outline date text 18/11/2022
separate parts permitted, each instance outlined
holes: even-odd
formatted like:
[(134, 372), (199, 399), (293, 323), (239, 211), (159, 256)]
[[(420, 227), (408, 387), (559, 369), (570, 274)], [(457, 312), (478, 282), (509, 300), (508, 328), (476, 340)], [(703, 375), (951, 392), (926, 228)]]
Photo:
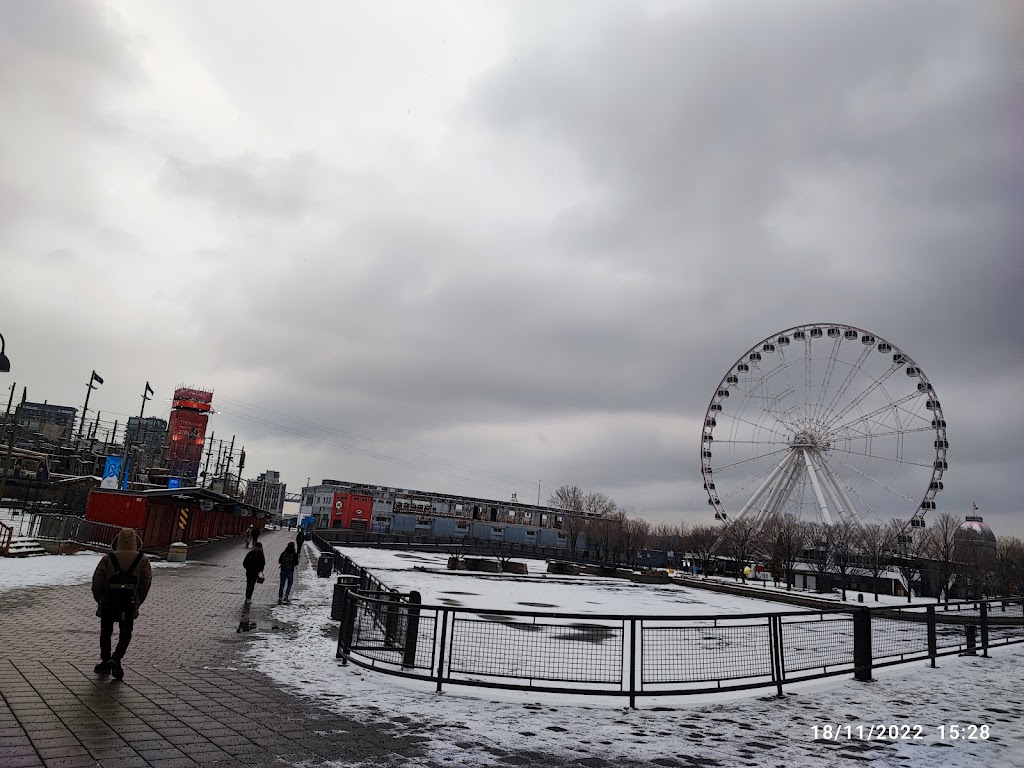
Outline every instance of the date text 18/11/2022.
[(813, 740), (845, 741), (850, 740), (876, 741), (917, 740), (925, 740), (930, 733), (934, 733), (940, 741), (950, 741), (957, 740), (978, 741), (989, 740), (991, 733), (992, 725), (960, 724), (955, 723), (939, 725), (931, 728), (922, 725), (872, 724), (853, 725), (849, 724), (829, 724), (813, 726)]

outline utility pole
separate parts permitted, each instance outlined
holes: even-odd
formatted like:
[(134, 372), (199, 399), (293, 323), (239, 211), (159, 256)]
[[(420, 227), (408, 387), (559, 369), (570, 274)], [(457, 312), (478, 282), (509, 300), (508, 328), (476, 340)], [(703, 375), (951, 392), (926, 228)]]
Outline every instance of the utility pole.
[[(126, 422), (124, 445), (121, 464), (118, 479), (118, 489), (127, 489), (129, 482), (129, 477), (127, 467), (130, 445), (128, 426)], [(142, 404), (136, 431), (136, 435), (141, 429), (143, 415), (146, 402), (150, 399), (147, 395), (154, 394), (148, 381), (146, 381), (144, 391), (142, 395)]]
[(538, 484), (537, 505), (540, 506), (541, 490), (541, 482), (539, 479)]
[(224, 471), (223, 473), (225, 477), (224, 492), (229, 495), (228, 493), (230, 476), (231, 476), (231, 466), (234, 460), (233, 451), (235, 437), (233, 434), (230, 445), (225, 461)]
[(238, 466), (238, 478), (236, 486), (236, 494), (241, 496), (241, 491), (242, 473), (245, 463), (245, 450), (242, 446)]
[(215, 432), (212, 432), (210, 438), (207, 448), (207, 453), (205, 465), (202, 476), (203, 481), (202, 483), (202, 487), (207, 487), (206, 484), (209, 477), (208, 473), (209, 469), (209, 465), (215, 439)]

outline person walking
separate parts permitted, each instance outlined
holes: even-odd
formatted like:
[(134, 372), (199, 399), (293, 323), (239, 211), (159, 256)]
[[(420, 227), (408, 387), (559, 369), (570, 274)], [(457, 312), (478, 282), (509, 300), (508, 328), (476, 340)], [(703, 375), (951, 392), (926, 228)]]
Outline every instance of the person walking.
[(261, 529), (254, 525), (250, 527), (253, 546), (257, 544), (261, 533)]
[(246, 593), (245, 604), (250, 604), (255, 585), (258, 581), (262, 580), (261, 574), (265, 567), (265, 559), (262, 546), (260, 543), (254, 541), (252, 550), (246, 555), (243, 561), (243, 567), (246, 572)]
[(291, 590), (293, 585), (295, 570), (299, 562), (299, 556), (296, 550), (293, 542), (289, 542), (279, 558), (280, 574), (280, 579), (278, 604), (288, 604)]
[(300, 527), (296, 536), (296, 549), (301, 551), (303, 544), (305, 540), (305, 533), (304, 529)]
[(253, 526), (250, 525), (245, 532), (245, 537), (244, 544), (245, 548), (249, 548), (252, 541)]
[[(148, 557), (141, 552), (142, 542), (134, 529), (125, 527), (119, 532), (113, 543), (113, 551), (99, 560), (92, 579), (92, 592), (97, 604), (96, 615), (101, 619), (100, 642), (101, 661), (93, 670), (98, 674), (112, 674), (115, 679), (122, 680), (124, 674), (121, 662), (131, 641), (135, 620), (139, 615), (139, 609), (146, 599), (152, 584), (152, 569)], [(111, 647), (114, 623), (118, 623), (119, 633), (117, 645), (112, 654)]]

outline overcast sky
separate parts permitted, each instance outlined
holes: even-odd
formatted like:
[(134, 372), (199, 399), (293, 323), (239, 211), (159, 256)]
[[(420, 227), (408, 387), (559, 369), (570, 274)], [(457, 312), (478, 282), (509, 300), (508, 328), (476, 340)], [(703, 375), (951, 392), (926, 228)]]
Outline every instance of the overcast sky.
[(335, 478), (498, 498), (542, 499), (563, 482), (601, 491), (652, 522), (711, 521), (700, 475), (700, 427), (711, 395), (736, 358), (765, 336), (803, 322), (860, 325), (907, 351), (933, 381), (949, 424), (950, 466), (938, 509), (967, 515), (974, 500), (997, 533), (1024, 534), (1024, 309), (1024, 101), (1021, 6), (997, 2), (598, 2), (53, 2), (0, 0), (0, 323), (13, 369), (0, 382), (28, 386), (30, 400), (81, 406), (91, 368), (106, 379), (89, 404), (113, 419), (136, 413), (146, 380), (157, 392), (148, 414), (166, 416), (173, 387), (183, 382), (215, 389), (214, 431), (247, 446), (247, 475), (278, 468), (293, 492), (311, 479)]

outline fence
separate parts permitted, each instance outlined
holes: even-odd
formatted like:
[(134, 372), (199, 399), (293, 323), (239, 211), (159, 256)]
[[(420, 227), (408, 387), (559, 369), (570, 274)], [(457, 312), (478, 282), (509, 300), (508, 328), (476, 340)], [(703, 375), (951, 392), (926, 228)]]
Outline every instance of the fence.
[(432, 681), (439, 692), (447, 684), (547, 692), (625, 697), (633, 707), (638, 697), (714, 693), (773, 686), (781, 696), (784, 684), (851, 673), (859, 680), (870, 680), (873, 668), (919, 660), (934, 660), (948, 654), (988, 652), (995, 645), (1024, 642), (1024, 599), (989, 600), (906, 607), (853, 607), (831, 610), (774, 612), (729, 616), (634, 616), (492, 610), (422, 605), (416, 592), (404, 595), (388, 588), (345, 556), (335, 553), (335, 569), (344, 575), (336, 589), (332, 617), (341, 621), (337, 654), (342, 660), (381, 672)]
[(40, 540), (69, 541), (100, 547), (109, 547), (123, 527), (122, 526), (90, 521), (78, 516), (53, 514), (24, 514), (15, 522), (10, 522), (17, 535)]

